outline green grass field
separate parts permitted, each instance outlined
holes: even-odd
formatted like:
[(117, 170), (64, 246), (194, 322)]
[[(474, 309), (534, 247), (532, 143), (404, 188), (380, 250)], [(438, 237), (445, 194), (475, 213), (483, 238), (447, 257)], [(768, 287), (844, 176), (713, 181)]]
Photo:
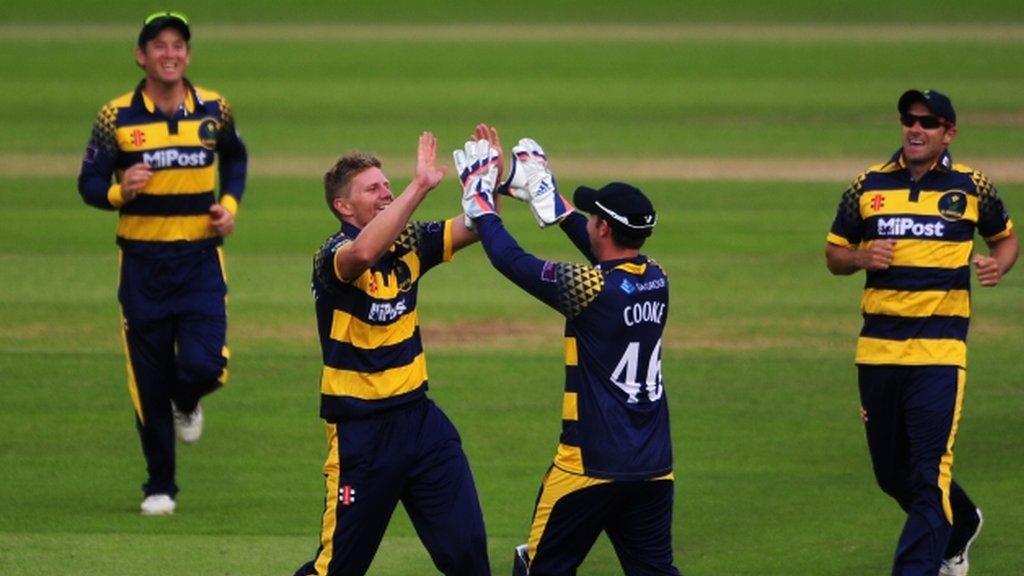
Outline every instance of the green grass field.
[[(432, 129), (450, 151), (482, 120), (498, 125), (508, 145), (527, 135), (545, 144), (557, 174), (561, 154), (607, 172), (609, 163), (650, 193), (660, 211), (660, 226), (644, 250), (665, 265), (672, 282), (671, 317), (663, 359), (677, 463), (674, 539), (678, 565), (686, 575), (885, 575), (904, 516), (874, 485), (860, 421), (853, 356), (862, 278), (833, 278), (824, 267), (824, 239), (840, 194), (858, 168), (816, 181), (783, 172), (698, 181), (675, 173), (639, 173), (630, 161), (752, 158), (813, 164), (818, 158), (884, 160), (898, 145), (895, 100), (908, 87), (938, 87), (952, 96), (962, 120), (953, 157), (982, 169), (1024, 158), (1023, 15), (1014, 2), (981, 2), (970, 7), (876, 1), (826, 8), (818, 2), (643, 3), (523, 3), (482, 7), (473, 3), (317, 4), (286, 8), (261, 0), (245, 8), (189, 1), (176, 4), (194, 18), (192, 80), (228, 95), (250, 149), (251, 174), (236, 233), (227, 243), (233, 376), (228, 387), (205, 400), (208, 427), (201, 443), (179, 450), (179, 508), (172, 518), (141, 518), (137, 512), (144, 469), (128, 397), (118, 324), (115, 216), (85, 207), (74, 190), (79, 158), (98, 107), (138, 81), (130, 52), (145, 8), (129, 2), (34, 3), (12, 0), (0, 11), (0, 575), (44, 574), (288, 575), (314, 552), (322, 503), (323, 429), (317, 416), (319, 355), (309, 283), (311, 253), (337, 226), (323, 205), (319, 177), (335, 155), (354, 148), (377, 151), (398, 191), (408, 182), (417, 134)], [(512, 547), (526, 538), (537, 487), (557, 444), (562, 386), (561, 327), (557, 315), (505, 282), (474, 246), (426, 277), (419, 297), (433, 396), (459, 427), (480, 489), (495, 574), (509, 574)], [(1019, 538), (1024, 532), (1024, 503), (1017, 499), (1024, 463), (1020, 358), (1024, 344), (1024, 270), (1018, 269), (997, 289), (975, 289), (968, 390), (957, 448), (956, 475), (986, 512), (986, 527), (972, 554), (973, 575), (1024, 574)], [(405, 514), (397, 513), (370, 573), (420, 576), (434, 571)], [(524, 206), (508, 206), (505, 219), (526, 247), (553, 259), (579, 260), (559, 231), (538, 232)], [(419, 210), (422, 218), (449, 217), (459, 211), (457, 182), (451, 175)], [(579, 572), (588, 576), (621, 574), (610, 546), (603, 538)], [(1017, 168), (997, 183), (1011, 213), (1024, 220), (1024, 179)], [(578, 168), (558, 179), (565, 191), (600, 183)]]

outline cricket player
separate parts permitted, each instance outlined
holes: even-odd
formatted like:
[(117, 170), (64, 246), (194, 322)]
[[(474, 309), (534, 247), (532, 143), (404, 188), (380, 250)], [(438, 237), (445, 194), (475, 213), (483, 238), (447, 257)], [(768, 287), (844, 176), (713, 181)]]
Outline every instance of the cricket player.
[[(966, 576), (969, 568), (968, 550), (982, 527), (982, 514), (953, 477), (954, 447), (966, 383), (968, 325), (971, 312), (970, 275), (972, 264), (983, 287), (995, 286), (1015, 263), (1019, 248), (1013, 224), (993, 184), (980, 171), (953, 162), (948, 148), (957, 133), (957, 117), (950, 99), (938, 91), (907, 90), (896, 103), (902, 128), (902, 145), (889, 160), (862, 173), (843, 194), (826, 243), (827, 268), (835, 275), (849, 275), (865, 269), (865, 287), (861, 304), (864, 321), (857, 346), (856, 360), (863, 419), (876, 480), (883, 491), (895, 499), (908, 515), (895, 552), (892, 574), (902, 576)], [(975, 232), (982, 235), (990, 254), (973, 254)]]
[(558, 224), (590, 263), (586, 265), (544, 261), (524, 251), (508, 232), (493, 208), (498, 169), (495, 163), (497, 132), (490, 128), (491, 139), (476, 139), (454, 154), (464, 187), (463, 208), (476, 228), (491, 264), (513, 283), (565, 316), (565, 373), (561, 436), (554, 460), (542, 482), (527, 545), (516, 548), (515, 573), (540, 576), (573, 575), (602, 531), (608, 533), (626, 575), (679, 575), (673, 564), (671, 533), (674, 482), (667, 399), (661, 372), (662, 338), (668, 315), (669, 285), (661, 266), (639, 251), (658, 221), (653, 205), (641, 191), (631, 185), (615, 182), (598, 189), (579, 187), (573, 197), (577, 207), (589, 213), (589, 217), (578, 214), (558, 192), (543, 150), (534, 140), (524, 139), (515, 147), (508, 179), (501, 188), (514, 197), (527, 201), (541, 227)]
[(456, 251), (478, 240), (461, 216), (447, 221), (410, 222), (413, 211), (442, 180), (445, 170), (435, 165), (437, 140), (428, 132), (419, 137), (415, 177), (400, 196), (395, 196), (376, 156), (357, 152), (341, 157), (324, 177), (325, 199), (330, 210), (341, 222), (341, 230), (327, 239), (315, 255), (312, 285), (323, 358), (320, 413), (326, 424), (328, 454), (324, 467), (326, 494), (319, 547), (312, 560), (300, 567), (295, 576), (345, 576), (366, 574), (397, 503), (402, 502), (437, 569), (448, 576), (485, 576), (490, 574), (483, 519), (474, 482), (458, 433), (443, 412), (427, 397), (428, 381), (426, 360), (420, 336), (417, 299), (420, 278), (436, 265), (450, 261)]
[(147, 16), (139, 33), (134, 57), (145, 76), (134, 90), (112, 100), (99, 111), (81, 166), (77, 189), (87, 204), (104, 210), (118, 210), (117, 243), (120, 249), (120, 283), (118, 295), (122, 310), (129, 388), (148, 472), (141, 509), (143, 515), (162, 515), (174, 513), (178, 488), (175, 479), (175, 434), (184, 443), (194, 443), (201, 436), (203, 420), (200, 398), (218, 389), (228, 379), (226, 336), (226, 277), (221, 243), (234, 229), (237, 209), (245, 188), (248, 152), (237, 133), (232, 109), (220, 94), (194, 85), (184, 76), (191, 60), (189, 19), (181, 12), (163, 11)]

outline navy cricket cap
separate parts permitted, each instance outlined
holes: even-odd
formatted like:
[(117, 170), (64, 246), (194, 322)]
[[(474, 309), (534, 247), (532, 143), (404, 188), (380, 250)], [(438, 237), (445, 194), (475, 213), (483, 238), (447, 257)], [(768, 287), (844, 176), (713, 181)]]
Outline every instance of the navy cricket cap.
[(657, 221), (657, 216), (651, 201), (636, 187), (620, 182), (612, 182), (597, 190), (581, 186), (574, 191), (573, 202), (578, 208), (589, 213), (602, 216), (616, 230), (628, 237), (643, 238), (650, 236)]
[(178, 30), (186, 42), (189, 42), (191, 37), (188, 18), (180, 12), (172, 11), (162, 11), (149, 15), (145, 20), (138, 37), (138, 47), (143, 48), (148, 41), (153, 39), (165, 28), (172, 27)]
[(934, 90), (927, 90), (921, 91), (913, 89), (907, 91), (902, 94), (898, 102), (898, 110), (901, 115), (906, 114), (911, 104), (915, 102), (921, 102), (927, 106), (932, 113), (944, 119), (951, 124), (956, 124), (956, 113), (950, 100), (946, 95)]

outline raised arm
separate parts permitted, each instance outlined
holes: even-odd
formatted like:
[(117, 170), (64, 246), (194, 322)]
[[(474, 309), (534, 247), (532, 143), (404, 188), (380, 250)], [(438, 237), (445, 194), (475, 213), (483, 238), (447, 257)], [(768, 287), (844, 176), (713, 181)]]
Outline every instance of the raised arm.
[(417, 165), (414, 178), (398, 198), (393, 201), (382, 211), (370, 220), (355, 239), (341, 247), (335, 254), (335, 267), (341, 279), (347, 281), (356, 278), (376, 262), (392, 245), (406, 225), (413, 213), (429, 192), (442, 181), (445, 169), (436, 165), (437, 140), (431, 132), (425, 132), (420, 135), (417, 152)]

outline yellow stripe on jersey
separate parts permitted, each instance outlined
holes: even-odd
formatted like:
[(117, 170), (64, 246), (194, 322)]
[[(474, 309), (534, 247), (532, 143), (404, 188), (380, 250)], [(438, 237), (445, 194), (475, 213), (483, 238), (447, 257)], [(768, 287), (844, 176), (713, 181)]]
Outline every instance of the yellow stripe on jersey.
[[(348, 283), (375, 299), (384, 300), (396, 299), (403, 291), (409, 289), (409, 284), (401, 285), (397, 276), (393, 270), (386, 276), (380, 272), (368, 269)], [(404, 279), (408, 282), (417, 282), (420, 276), (420, 261), (418, 255), (411, 252), (402, 255), (399, 259), (408, 269), (410, 275)], [(337, 254), (334, 259), (336, 276), (339, 280), (344, 281), (338, 273), (337, 263), (338, 259)], [(350, 242), (346, 242), (338, 251), (347, 250)]]
[(609, 483), (609, 480), (594, 478), (580, 475), (570, 474), (556, 468), (551, 468), (543, 480), (541, 493), (538, 499), (528, 541), (528, 557), (533, 558), (536, 554), (537, 548), (546, 528), (552, 512), (558, 501), (568, 495), (590, 487)]
[(330, 337), (334, 340), (351, 344), (358, 348), (370, 350), (383, 346), (398, 344), (407, 340), (412, 337), (418, 323), (418, 315), (416, 311), (402, 316), (396, 321), (391, 324), (383, 326), (368, 324), (358, 318), (340, 310), (334, 309), (333, 314)]
[(443, 262), (450, 262), (454, 257), (453, 234), (453, 220), (449, 219), (444, 222), (443, 251)]
[(571, 337), (566, 337), (564, 340), (564, 344), (565, 366), (578, 366), (578, 355), (576, 338)]
[(909, 239), (896, 240), (893, 256), (892, 266), (930, 267), (953, 269), (968, 265), (973, 245), (971, 241), (956, 242)]
[(167, 147), (182, 146), (202, 148), (206, 148), (200, 134), (200, 126), (205, 122), (209, 121), (213, 117), (204, 117), (199, 119), (189, 120), (179, 120), (177, 124), (178, 132), (173, 134), (169, 133), (167, 122), (157, 122), (119, 126), (115, 132), (117, 140), (123, 151), (128, 152), (137, 152)]
[(237, 199), (233, 195), (224, 193), (220, 198), (219, 203), (228, 211), (233, 215), (237, 215), (239, 205)]
[(1001, 232), (997, 234), (990, 237), (986, 237), (985, 240), (990, 242), (999, 240), (1008, 236), (1013, 232), (1014, 226), (1012, 220), (1007, 221), (1005, 229)]
[(410, 392), (420, 387), (427, 379), (425, 355), (421, 352), (410, 364), (373, 373), (363, 373), (324, 366), (321, 381), (321, 392), (326, 395), (351, 397), (364, 400), (378, 400)]
[(563, 420), (578, 421), (578, 407), (577, 403), (578, 395), (574, 392), (566, 392), (563, 397), (562, 418)]
[(958, 370), (957, 383), (957, 391), (953, 417), (945, 451), (940, 460), (938, 483), (942, 496), (942, 504), (947, 521), (952, 524), (954, 520), (950, 499), (950, 488), (952, 480), (953, 454), (953, 447), (957, 433), (966, 381), (966, 371), (962, 368)]
[(583, 474), (584, 471), (582, 461), (582, 455), (581, 448), (577, 446), (570, 446), (559, 442), (557, 449), (554, 464), (561, 469), (578, 474)]
[(862, 300), (863, 313), (907, 317), (952, 316), (968, 318), (970, 314), (970, 294), (968, 290), (932, 291), (904, 291), (884, 289), (866, 288)]
[[(878, 216), (901, 215), (937, 216), (939, 200), (952, 191), (920, 191), (916, 201), (910, 201), (910, 191), (906, 189), (874, 190), (865, 191), (860, 198), (860, 212), (865, 217)], [(978, 197), (964, 192), (967, 202), (967, 207), (961, 219), (976, 222), (978, 218)]]
[(846, 239), (834, 233), (830, 232), (826, 239), (828, 243), (837, 245), (846, 248), (852, 248), (853, 244)]
[(924, 339), (890, 340), (866, 337), (859, 337), (855, 362), (859, 364), (878, 365), (888, 364), (907, 365), (951, 365), (966, 367), (966, 342), (954, 339)]
[(617, 265), (614, 269), (623, 271), (634, 275), (638, 275), (642, 276), (646, 271), (647, 263), (642, 263), (640, 264), (627, 262)]
[(152, 176), (143, 189), (143, 192), (156, 196), (181, 195), (205, 193), (213, 191), (216, 177), (215, 164), (204, 168), (177, 168), (154, 171)]
[(117, 231), (117, 236), (123, 239), (141, 241), (162, 241), (166, 242), (183, 240), (187, 241), (198, 240), (215, 237), (216, 233), (211, 226), (210, 216), (206, 214), (193, 216), (151, 216), (129, 215), (122, 214), (120, 220)]

